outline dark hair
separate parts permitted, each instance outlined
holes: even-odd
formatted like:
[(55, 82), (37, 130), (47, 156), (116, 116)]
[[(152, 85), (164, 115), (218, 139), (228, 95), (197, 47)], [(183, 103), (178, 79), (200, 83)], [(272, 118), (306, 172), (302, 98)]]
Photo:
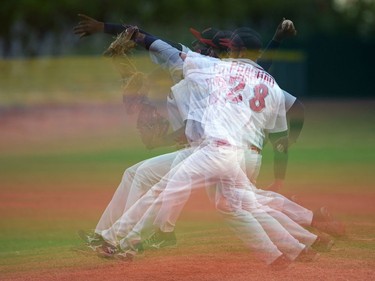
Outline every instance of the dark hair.
[(262, 48), (262, 42), (261, 37), (257, 32), (250, 28), (246, 27), (242, 27), (235, 30), (231, 38), (231, 47), (234, 48), (239, 48), (244, 47), (248, 49), (254, 49), (258, 50)]

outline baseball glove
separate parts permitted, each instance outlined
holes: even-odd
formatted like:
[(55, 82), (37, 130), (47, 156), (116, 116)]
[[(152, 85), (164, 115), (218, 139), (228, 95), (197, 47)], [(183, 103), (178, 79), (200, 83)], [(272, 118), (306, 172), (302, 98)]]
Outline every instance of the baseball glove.
[(149, 89), (149, 79), (147, 74), (138, 71), (136, 67), (132, 62), (129, 57), (132, 51), (136, 47), (135, 38), (139, 32), (138, 28), (134, 26), (129, 26), (126, 30), (119, 34), (115, 40), (110, 45), (104, 53), (104, 56), (112, 58), (112, 61), (115, 67), (119, 72), (122, 79), (123, 99), (127, 113), (131, 114), (136, 111), (140, 107), (142, 102), (146, 99)]
[(163, 137), (167, 134), (169, 128), (169, 124), (168, 120), (159, 114), (156, 107), (149, 104), (142, 104), (137, 120), (137, 129), (139, 130), (142, 143), (149, 149), (155, 148), (161, 145), (163, 141)]
[(115, 66), (119, 72), (125, 84), (132, 76), (138, 72), (136, 67), (131, 61), (128, 56), (136, 46), (136, 44), (132, 38), (133, 38), (139, 30), (135, 27), (129, 27), (124, 31), (117, 36), (115, 40), (114, 40), (103, 54), (103, 55), (107, 57), (111, 57)]
[(109, 57), (122, 56), (130, 53), (136, 46), (136, 44), (134, 40), (133, 41), (134, 35), (135, 37), (138, 32), (138, 28), (133, 26), (131, 26), (117, 36), (107, 49), (103, 54), (105, 56)]

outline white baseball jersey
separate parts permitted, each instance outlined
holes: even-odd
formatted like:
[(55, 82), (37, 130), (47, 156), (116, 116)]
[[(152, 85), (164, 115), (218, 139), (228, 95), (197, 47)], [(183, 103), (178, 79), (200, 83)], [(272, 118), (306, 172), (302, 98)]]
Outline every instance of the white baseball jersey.
[[(168, 70), (174, 83), (178, 83), (182, 78), (182, 70), (183, 62), (179, 55), (181, 52), (167, 43), (159, 39), (154, 41), (150, 46), (149, 51), (150, 57), (153, 62), (159, 65), (163, 68)], [(184, 122), (185, 120), (180, 111), (181, 104), (187, 103), (183, 101), (183, 94), (177, 94), (184, 91), (177, 89), (181, 87), (176, 85), (172, 89), (170, 94), (167, 98), (167, 106), (168, 118), (174, 132), (184, 126)], [(184, 49), (188, 50), (186, 46)]]
[(187, 54), (184, 65), (184, 75), (188, 81), (191, 89), (200, 88), (200, 92), (206, 94), (205, 101), (200, 103), (205, 108), (202, 120), (206, 138), (213, 138), (228, 141), (231, 145), (242, 146), (248, 143), (262, 147), (262, 141), (264, 137), (264, 130), (285, 131), (287, 127), (285, 115), (285, 106), (284, 95), (273, 78), (256, 64), (249, 60), (233, 60), (221, 61), (217, 59), (206, 57), (191, 52)]
[[(198, 114), (189, 114), (192, 104), (196, 108), (201, 108), (196, 105), (195, 96), (187, 88), (186, 81), (182, 80), (182, 73), (183, 61), (180, 56), (180, 51), (162, 40), (156, 40), (151, 45), (149, 49), (150, 51), (150, 56), (153, 62), (157, 63), (170, 72), (173, 82), (176, 83), (171, 89), (171, 93), (167, 100), (169, 119), (173, 129), (176, 130), (186, 125), (185, 134), (190, 144), (201, 142), (202, 134), (202, 127), (200, 122), (201, 118)], [(183, 53), (191, 52), (189, 48), (181, 44)]]

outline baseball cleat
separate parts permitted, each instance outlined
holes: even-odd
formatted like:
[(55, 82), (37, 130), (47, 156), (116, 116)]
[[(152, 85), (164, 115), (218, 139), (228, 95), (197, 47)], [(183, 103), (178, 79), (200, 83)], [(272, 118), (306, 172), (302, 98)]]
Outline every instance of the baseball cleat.
[(97, 255), (98, 257), (110, 259), (115, 257), (115, 254), (119, 253), (120, 249), (113, 245), (107, 242), (104, 242), (102, 245), (96, 248)]
[(311, 262), (316, 260), (319, 256), (319, 255), (315, 250), (310, 247), (305, 247), (298, 256), (295, 260), (295, 261), (300, 262)]
[(118, 252), (114, 254), (114, 258), (118, 259), (118, 260), (130, 262), (134, 260), (134, 259), (137, 254), (137, 250), (131, 249), (132, 248), (128, 248), (124, 250), (120, 249)]
[(176, 240), (175, 232), (163, 232), (159, 230), (158, 230), (148, 239), (144, 241), (143, 246), (146, 248), (158, 249), (162, 248), (171, 247), (171, 248), (176, 247), (177, 243), (177, 238)]
[(80, 253), (86, 255), (88, 255), (92, 254), (96, 252), (96, 248), (95, 246), (85, 245), (81, 245), (79, 246), (75, 246), (71, 248), (72, 251)]
[(269, 268), (274, 271), (278, 271), (287, 269), (291, 264), (293, 262), (289, 259), (283, 254), (280, 256), (269, 265)]
[(94, 247), (102, 245), (102, 244), (104, 241), (103, 237), (100, 235), (94, 232), (92, 233), (87, 232), (83, 230), (78, 230), (77, 232), (79, 237), (88, 245)]
[(343, 223), (333, 218), (327, 207), (321, 207), (316, 211), (314, 212), (313, 219), (311, 226), (321, 231), (322, 232), (329, 234), (336, 237), (344, 236), (346, 232), (345, 227)]
[(319, 252), (329, 252), (333, 246), (335, 242), (334, 239), (333, 239), (327, 234), (321, 232), (317, 234), (317, 238), (316, 240), (311, 246), (313, 249)]

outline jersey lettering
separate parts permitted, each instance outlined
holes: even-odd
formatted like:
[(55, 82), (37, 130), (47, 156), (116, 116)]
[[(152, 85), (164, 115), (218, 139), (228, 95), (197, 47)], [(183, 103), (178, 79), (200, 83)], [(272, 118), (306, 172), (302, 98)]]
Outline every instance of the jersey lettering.
[[(226, 100), (230, 101), (228, 102), (237, 103), (242, 102), (243, 98), (241, 94), (241, 92), (245, 87), (245, 83), (242, 81), (240, 81), (236, 86), (230, 89), (229, 93), (227, 93)], [(236, 83), (236, 79), (233, 77), (231, 77), (230, 82), (231, 84), (235, 84)]]
[(268, 94), (268, 88), (266, 85), (262, 84), (259, 84), (254, 87), (254, 96), (249, 102), (250, 108), (255, 112), (261, 112), (266, 106), (265, 102), (265, 98)]

